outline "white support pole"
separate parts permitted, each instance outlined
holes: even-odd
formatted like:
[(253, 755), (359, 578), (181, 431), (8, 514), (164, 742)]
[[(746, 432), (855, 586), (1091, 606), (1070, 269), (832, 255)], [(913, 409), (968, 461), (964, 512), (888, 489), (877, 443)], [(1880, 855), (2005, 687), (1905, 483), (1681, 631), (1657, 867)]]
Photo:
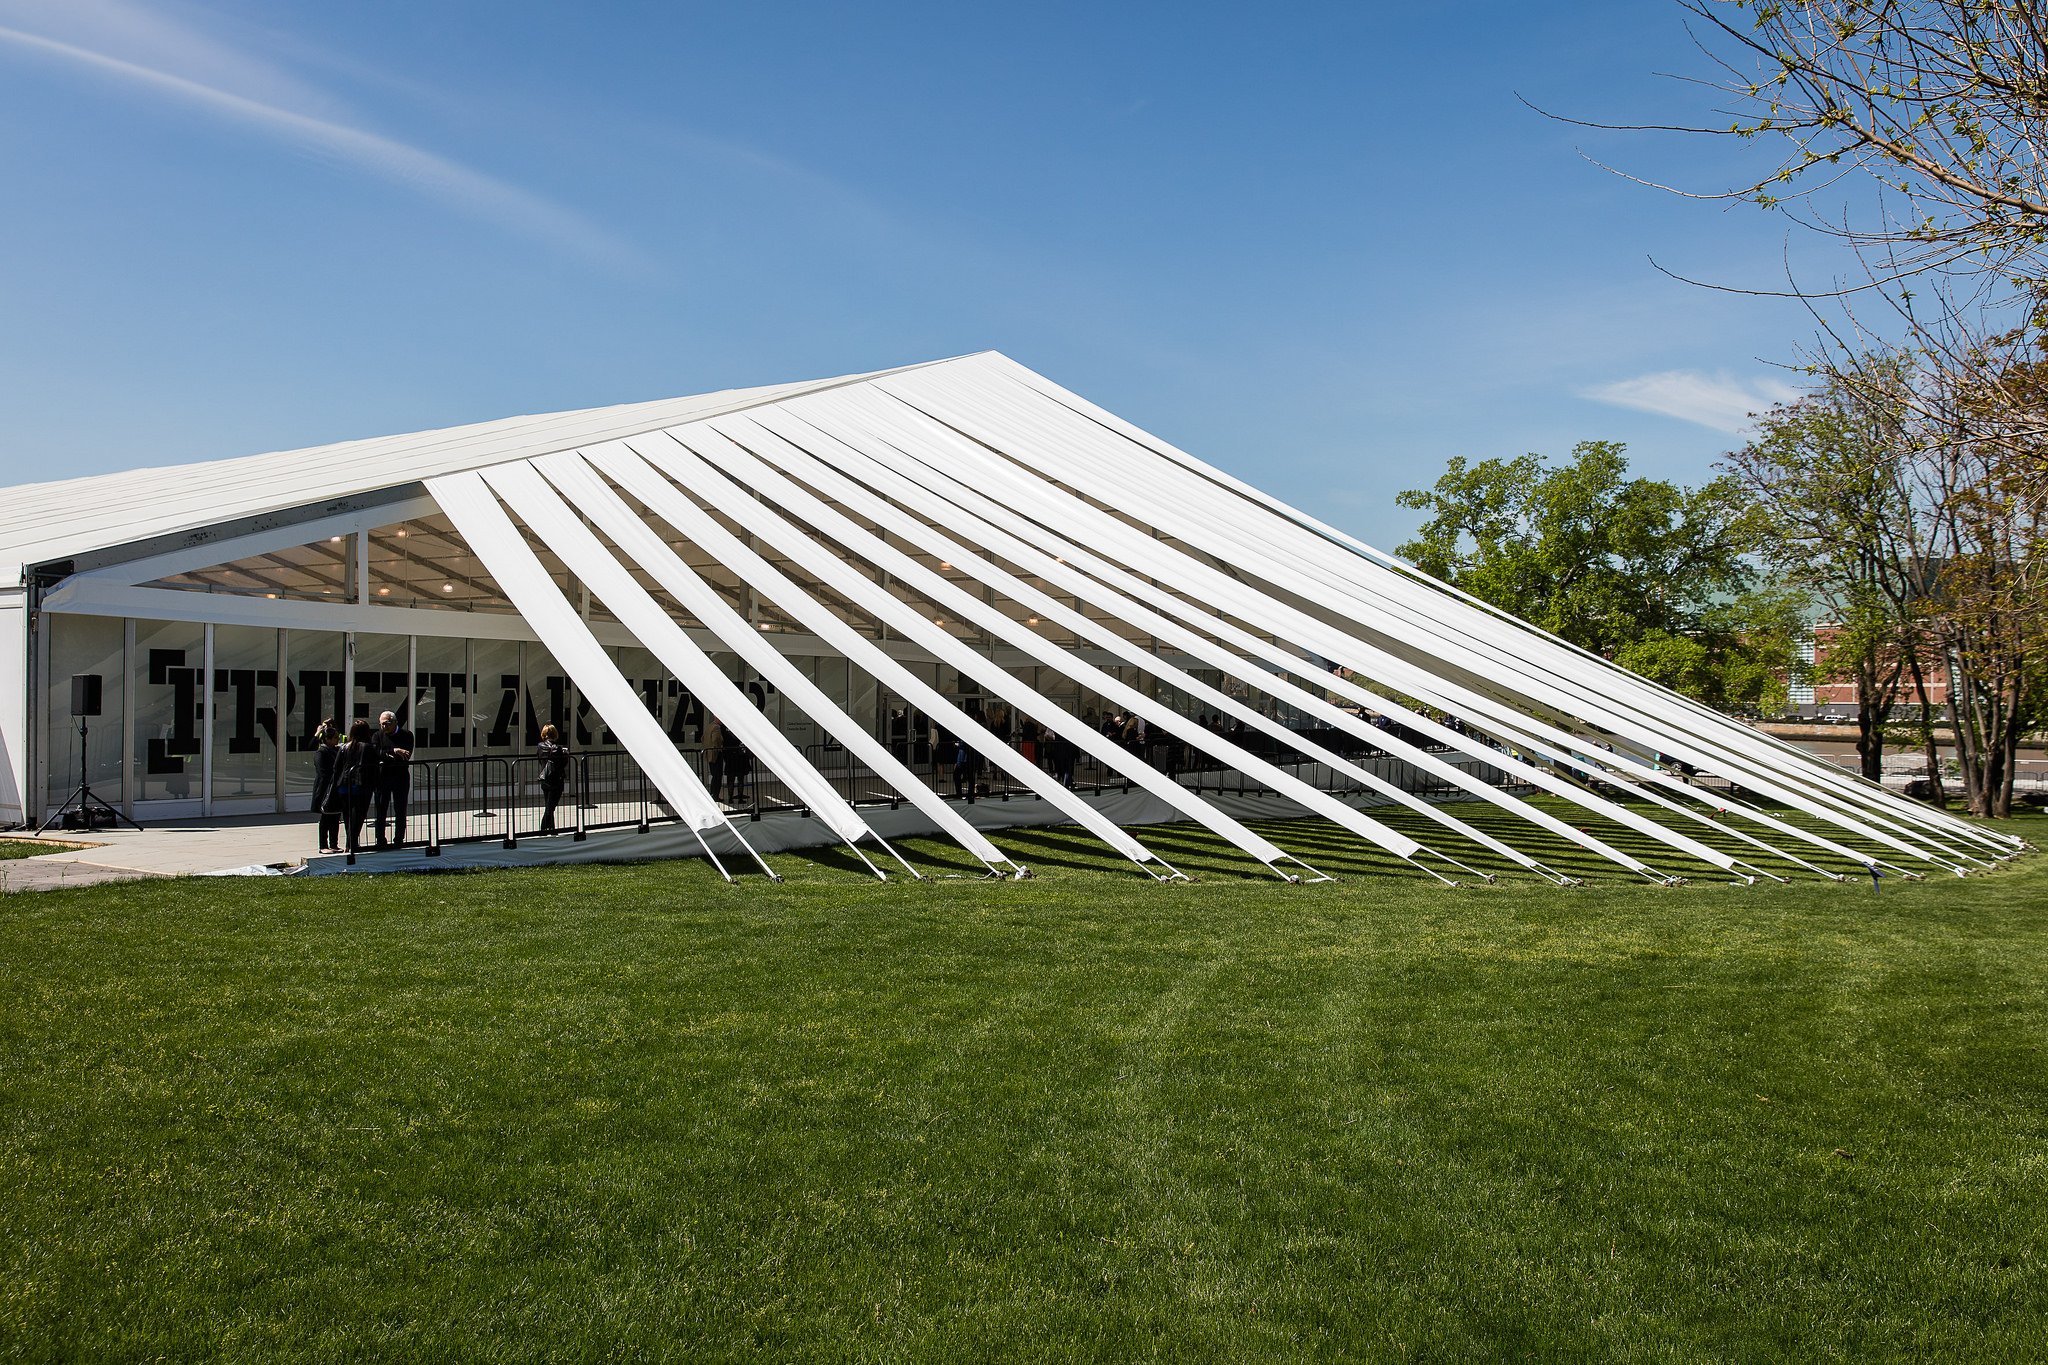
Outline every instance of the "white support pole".
[(137, 693), (135, 674), (137, 647), (137, 628), (134, 618), (123, 618), (122, 731), (120, 743), (122, 770), (121, 788), (123, 813), (133, 821), (137, 794), (137, 776), (134, 753), (138, 730), (135, 708)]
[(272, 732), (274, 761), (275, 811), (281, 815), (287, 811), (287, 752), (290, 740), (289, 685), (289, 630), (280, 629), (276, 633), (276, 678), (274, 720)]
[(49, 700), (51, 636), (51, 613), (46, 609), (37, 610), (34, 634), (34, 658), (30, 674), (30, 705), (27, 709), (31, 717), (32, 790), (23, 794), (24, 821), (40, 822), (49, 808), (51, 704)]
[(200, 777), (201, 781), (201, 815), (210, 817), (213, 812), (213, 784), (212, 780), (216, 708), (214, 687), (216, 628), (211, 622), (203, 626), (202, 669), (199, 688), (202, 708)]

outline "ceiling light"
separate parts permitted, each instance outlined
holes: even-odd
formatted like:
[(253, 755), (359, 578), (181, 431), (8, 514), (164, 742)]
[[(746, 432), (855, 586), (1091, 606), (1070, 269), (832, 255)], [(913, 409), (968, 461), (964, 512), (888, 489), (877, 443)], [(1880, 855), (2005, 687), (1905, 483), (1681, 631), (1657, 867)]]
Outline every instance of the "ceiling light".
[(342, 541), (343, 537), (339, 535), (330, 537), (330, 543), (339, 543)]
[(265, 598), (273, 600), (277, 599), (278, 595), (276, 592), (265, 593)]
[(455, 585), (451, 583), (444, 583), (442, 586), (442, 592), (452, 594), (455, 590)]
[(377, 594), (380, 596), (389, 596), (391, 589), (387, 586), (377, 588)]
[(395, 532), (396, 536), (403, 538), (409, 533), (406, 528), (400, 527)]
[(1027, 624), (1034, 625), (1039, 624), (1039, 617), (1034, 616), (1027, 618)]
[(953, 567), (952, 563), (942, 562), (939, 567), (943, 571), (951, 571)]
[(771, 629), (771, 626), (769, 622), (763, 621), (763, 622), (758, 623), (760, 631), (767, 631)]

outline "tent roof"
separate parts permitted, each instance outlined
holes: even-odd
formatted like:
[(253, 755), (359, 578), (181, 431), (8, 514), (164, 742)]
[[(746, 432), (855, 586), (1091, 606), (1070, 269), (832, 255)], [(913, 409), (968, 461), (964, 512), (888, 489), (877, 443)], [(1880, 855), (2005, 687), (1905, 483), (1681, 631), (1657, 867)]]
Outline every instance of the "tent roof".
[(244, 518), (279, 512), (611, 440), (944, 362), (934, 361), (890, 370), (588, 409), (512, 417), (415, 433), (358, 439), (301, 449), (134, 470), (12, 487), (0, 501), (0, 583), (19, 582), (26, 567)]

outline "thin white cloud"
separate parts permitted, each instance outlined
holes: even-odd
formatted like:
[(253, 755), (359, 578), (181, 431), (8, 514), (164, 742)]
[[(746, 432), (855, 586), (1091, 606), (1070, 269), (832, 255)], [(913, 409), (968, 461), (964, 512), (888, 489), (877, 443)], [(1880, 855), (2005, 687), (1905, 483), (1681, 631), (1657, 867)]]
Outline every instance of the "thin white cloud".
[[(496, 224), (605, 264), (641, 270), (650, 268), (638, 251), (578, 213), (545, 198), (422, 149), (330, 118), (301, 112), (109, 53), (18, 29), (0, 26), (0, 42), (41, 57), (85, 68), (211, 112), (334, 161), (369, 172)], [(226, 48), (151, 19), (149, 24), (123, 30), (131, 41), (159, 40), (219, 71), (235, 65)], [(117, 2), (93, 7), (110, 26), (129, 8)], [(249, 77), (273, 84), (260, 64), (244, 61), (237, 69)]]
[(1672, 370), (1652, 373), (1581, 389), (1580, 396), (1602, 403), (1670, 417), (1729, 434), (1741, 434), (1753, 426), (1753, 415), (1802, 396), (1798, 389), (1770, 376), (1741, 380), (1724, 371), (1712, 373), (1690, 370)]
[(323, 118), (347, 121), (348, 109), (328, 93), (305, 82), (280, 65), (260, 57), (243, 45), (220, 41), (198, 25), (176, 18), (176, 7), (161, 0), (148, 6), (128, 0), (0, 0), (0, 24), (44, 39), (160, 71), (256, 101)]

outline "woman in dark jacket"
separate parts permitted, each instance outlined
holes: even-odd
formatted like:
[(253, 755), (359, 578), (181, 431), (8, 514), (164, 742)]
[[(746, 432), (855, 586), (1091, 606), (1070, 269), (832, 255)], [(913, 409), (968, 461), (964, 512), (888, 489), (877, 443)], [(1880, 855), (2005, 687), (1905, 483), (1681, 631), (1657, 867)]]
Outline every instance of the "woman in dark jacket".
[(539, 766), (539, 784), (544, 800), (544, 808), (538, 833), (547, 834), (555, 832), (555, 817), (557, 806), (564, 792), (568, 775), (568, 750), (560, 741), (559, 728), (551, 723), (543, 726), (537, 747)]
[(318, 851), (323, 854), (340, 852), (340, 813), (330, 809), (329, 803), (334, 791), (341, 752), (339, 728), (331, 718), (322, 722), (315, 733), (316, 752), (311, 809), (318, 815)]
[(353, 855), (359, 852), (361, 830), (368, 811), (377, 773), (378, 757), (371, 742), (372, 732), (367, 721), (357, 720), (350, 728), (348, 742), (337, 751), (334, 786), (329, 795), (327, 806), (346, 826), (346, 852)]

